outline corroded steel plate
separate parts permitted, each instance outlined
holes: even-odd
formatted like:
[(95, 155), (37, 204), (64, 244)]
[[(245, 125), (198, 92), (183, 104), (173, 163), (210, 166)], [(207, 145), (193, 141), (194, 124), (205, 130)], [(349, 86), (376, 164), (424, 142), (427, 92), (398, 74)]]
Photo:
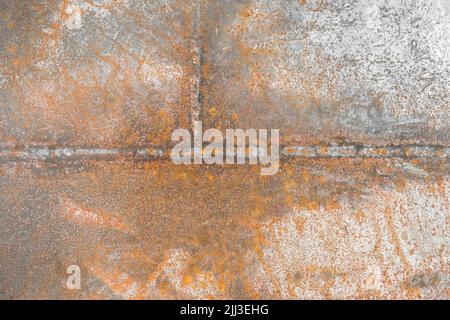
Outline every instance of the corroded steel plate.
[[(266, 1), (160, 0), (1, 0), (0, 13), (0, 299), (449, 299), (450, 157), (450, 3), (446, 0), (387, 1), (295, 0)], [(261, 176), (261, 165), (175, 165), (171, 160), (172, 134), (176, 128), (191, 129), (195, 121), (203, 121), (203, 128), (280, 129), (280, 170), (272, 176)], [(75, 267), (80, 283), (67, 281)]]

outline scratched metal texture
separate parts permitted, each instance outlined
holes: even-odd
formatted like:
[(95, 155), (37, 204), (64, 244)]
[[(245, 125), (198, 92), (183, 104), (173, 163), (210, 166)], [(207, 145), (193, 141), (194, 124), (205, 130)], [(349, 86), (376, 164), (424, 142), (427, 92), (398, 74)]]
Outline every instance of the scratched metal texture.
[[(233, 299), (449, 299), (450, 133), (450, 0), (277, 0), (208, 0), (0, 0), (0, 299)], [(262, 178), (259, 166), (176, 166), (170, 162), (171, 134), (175, 128), (190, 128), (194, 120), (202, 120), (204, 128), (231, 128), (280, 129), (282, 150), (279, 174)], [(81, 290), (67, 290), (66, 267), (75, 264), (81, 267)]]

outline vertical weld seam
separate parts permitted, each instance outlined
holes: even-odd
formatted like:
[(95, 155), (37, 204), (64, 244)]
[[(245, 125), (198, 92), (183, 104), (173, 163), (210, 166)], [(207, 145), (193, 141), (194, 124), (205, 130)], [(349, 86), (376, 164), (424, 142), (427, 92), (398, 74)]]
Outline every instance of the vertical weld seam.
[(193, 33), (192, 37), (193, 45), (193, 53), (192, 61), (194, 68), (194, 74), (191, 80), (191, 117), (192, 125), (196, 121), (200, 121), (201, 108), (200, 85), (201, 87), (202, 77), (201, 71), (202, 65), (202, 51), (201, 20), (201, 6), (202, 0), (197, 0), (195, 3), (195, 16), (193, 20)]

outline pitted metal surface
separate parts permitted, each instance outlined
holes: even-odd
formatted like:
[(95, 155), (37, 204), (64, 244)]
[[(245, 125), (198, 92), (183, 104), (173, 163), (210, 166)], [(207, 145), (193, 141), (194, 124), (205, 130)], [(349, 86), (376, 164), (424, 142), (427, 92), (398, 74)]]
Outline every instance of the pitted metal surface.
[[(450, 2), (446, 0), (354, 0), (251, 0), (247, 1), (179, 0), (0, 0), (0, 299), (15, 299), (435, 299), (449, 299), (450, 126)], [(203, 165), (179, 166), (171, 163), (171, 133), (178, 128), (192, 128), (193, 121), (202, 121), (204, 128), (280, 129), (280, 169), (277, 175), (263, 177), (258, 166)], [(68, 290), (66, 269), (75, 264), (81, 269), (81, 289)]]

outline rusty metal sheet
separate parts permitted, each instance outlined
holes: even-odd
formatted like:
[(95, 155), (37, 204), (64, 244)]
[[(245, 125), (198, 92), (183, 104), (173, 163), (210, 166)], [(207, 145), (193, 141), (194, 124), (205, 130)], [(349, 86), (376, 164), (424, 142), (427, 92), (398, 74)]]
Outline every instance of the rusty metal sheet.
[[(262, 179), (258, 170), (247, 167), (181, 167), (166, 163), (85, 162), (61, 166), (3, 165), (0, 181), (0, 199), (2, 204), (0, 280), (3, 298), (80, 298), (89, 299), (126, 298), (131, 299), (206, 298), (445, 298), (448, 294), (447, 268), (449, 193), (448, 162), (389, 160), (339, 160), (300, 160), (284, 164), (278, 175)], [(83, 270), (82, 291), (65, 290), (66, 265), (79, 264)]]
[(181, 1), (26, 1), (7, 0), (1, 2), (1, 50), (2, 56), (0, 86), (1, 94), (0, 107), (0, 135), (3, 145), (57, 145), (119, 147), (152, 144), (164, 144), (170, 141), (170, 133), (179, 125), (186, 126), (190, 117), (193, 86), (197, 76), (195, 58), (196, 47), (194, 39), (197, 31), (197, 11), (195, 5), (183, 5)]
[(399, 1), (333, 1), (277, 1), (254, 0), (250, 1), (208, 1), (203, 10), (204, 34), (202, 97), (204, 101), (203, 118), (211, 127), (230, 126), (257, 128), (283, 128), (282, 140), (286, 144), (328, 144), (332, 143), (377, 144), (448, 144), (450, 129), (449, 116), (450, 87), (449, 76), (450, 54), (448, 50), (450, 9), (448, 1)]
[[(0, 10), (0, 299), (449, 299), (449, 275), (450, 151), (449, 138), (450, 6), (446, 0), (389, 1), (283, 0), (274, 1), (146, 0), (2, 0)], [(261, 165), (175, 165), (171, 160), (171, 135), (176, 128), (190, 129), (195, 121), (203, 121), (203, 128), (280, 129), (280, 168), (276, 175), (261, 176)], [(79, 288), (68, 287), (68, 266), (78, 266), (81, 275)]]

